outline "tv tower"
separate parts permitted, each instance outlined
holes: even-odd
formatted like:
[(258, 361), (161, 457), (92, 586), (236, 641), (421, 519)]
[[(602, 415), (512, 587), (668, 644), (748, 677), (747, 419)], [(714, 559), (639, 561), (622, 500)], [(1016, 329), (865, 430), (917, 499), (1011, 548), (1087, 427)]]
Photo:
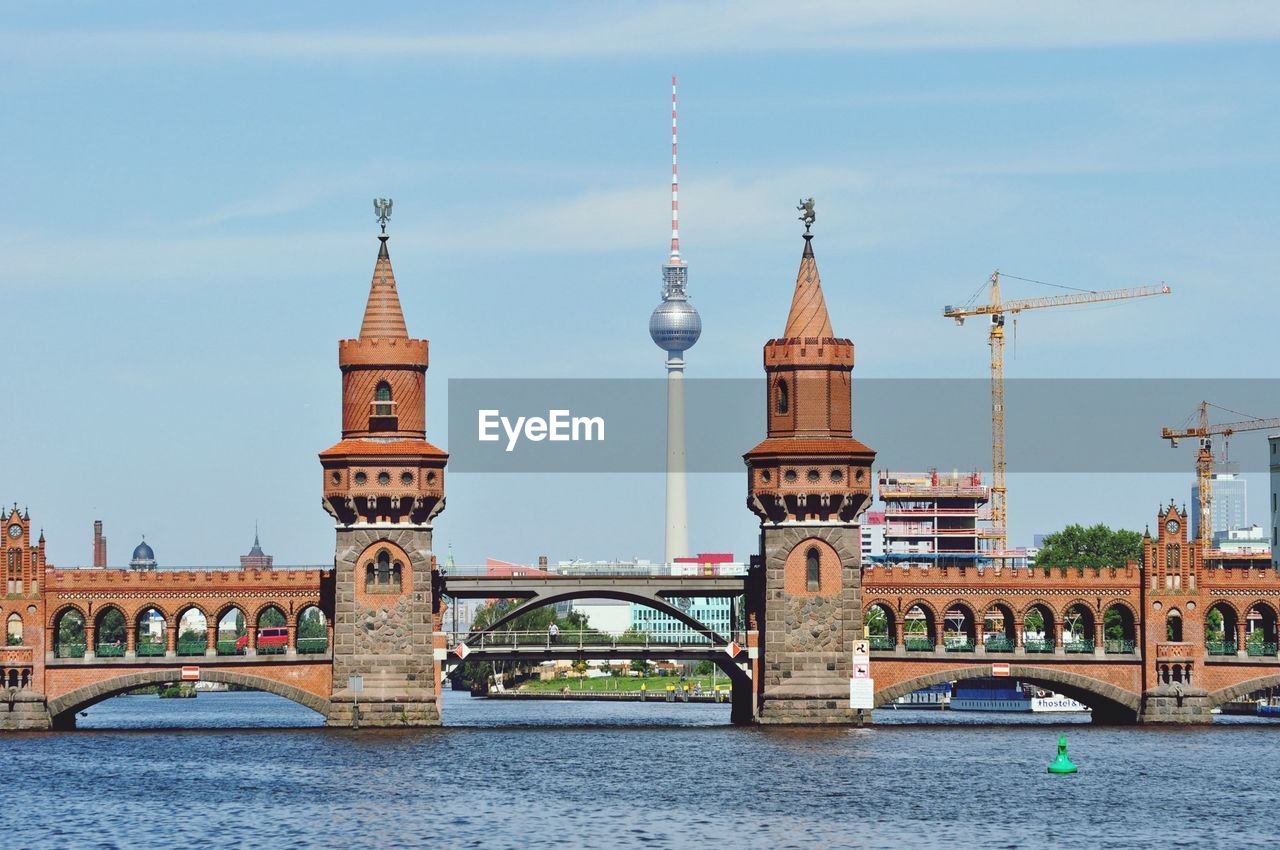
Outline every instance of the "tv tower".
[(652, 340), (667, 353), (667, 438), (665, 562), (689, 555), (688, 534), (683, 375), (684, 371), (684, 353), (696, 343), (701, 334), (701, 319), (695, 308), (687, 301), (687, 265), (680, 255), (678, 221), (677, 118), (676, 84), (678, 79), (672, 75), (672, 124), (671, 239), (669, 259), (662, 266), (663, 285), (660, 303), (651, 315), (649, 329)]

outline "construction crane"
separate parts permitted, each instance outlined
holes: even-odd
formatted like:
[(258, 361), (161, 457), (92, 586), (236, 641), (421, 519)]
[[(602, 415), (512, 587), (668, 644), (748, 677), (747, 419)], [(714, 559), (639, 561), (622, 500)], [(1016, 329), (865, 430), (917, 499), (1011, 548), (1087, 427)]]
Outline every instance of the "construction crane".
[(1212, 540), (1212, 520), (1211, 516), (1212, 498), (1212, 473), (1215, 456), (1213, 450), (1213, 437), (1221, 435), (1225, 441), (1234, 433), (1240, 431), (1269, 430), (1280, 429), (1280, 418), (1250, 418), (1240, 421), (1214, 425), (1209, 425), (1207, 408), (1211, 407), (1239, 416), (1248, 415), (1203, 400), (1198, 407), (1198, 424), (1194, 427), (1178, 429), (1162, 428), (1161, 437), (1170, 441), (1171, 447), (1177, 447), (1181, 438), (1199, 438), (1199, 447), (1196, 466), (1198, 483), (1199, 542), (1204, 550), (1209, 550)]
[(989, 294), (988, 303), (945, 307), (943, 315), (962, 325), (967, 317), (983, 315), (990, 316), (989, 344), (991, 361), (992, 481), (991, 495), (993, 529), (990, 535), (1002, 556), (1007, 548), (1007, 496), (1005, 450), (1004, 376), (1003, 352), (1005, 316), (1029, 310), (1089, 304), (1171, 294), (1169, 285), (1148, 286), (1098, 291), (1082, 290), (1071, 294), (1005, 301), (1001, 299), (999, 270), (993, 273), (987, 286)]

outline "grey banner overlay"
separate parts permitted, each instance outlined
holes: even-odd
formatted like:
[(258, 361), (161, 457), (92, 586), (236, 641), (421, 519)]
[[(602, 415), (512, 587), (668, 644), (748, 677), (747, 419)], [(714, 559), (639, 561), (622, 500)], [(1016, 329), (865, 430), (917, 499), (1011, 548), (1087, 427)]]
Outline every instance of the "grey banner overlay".
[[(448, 467), (454, 472), (599, 473), (663, 472), (666, 465), (666, 379), (455, 379), (448, 381)], [(1160, 435), (1162, 426), (1181, 428), (1195, 425), (1194, 410), (1202, 399), (1257, 417), (1280, 416), (1280, 379), (1018, 379), (1006, 381), (1006, 453), (1009, 473), (1189, 473), (1194, 467), (1197, 440), (1185, 438), (1175, 450)], [(854, 435), (877, 452), (877, 469), (920, 470), (931, 468), (987, 471), (992, 467), (990, 382), (976, 379), (854, 379)], [(688, 472), (742, 472), (742, 455), (765, 438), (765, 384), (763, 379), (685, 379), (687, 463)], [(514, 429), (520, 417), (549, 419), (552, 410), (568, 411), (560, 433), (573, 435), (569, 417), (602, 418), (604, 439), (598, 440), (599, 428), (579, 422), (577, 440), (529, 440), (523, 427), (514, 445), (499, 415)], [(1279, 431), (1239, 432), (1230, 438), (1230, 459), (1240, 472), (1265, 472), (1271, 465), (1266, 436)], [(499, 411), (490, 415), (492, 441), (479, 440), (480, 410)], [(1249, 418), (1213, 411), (1211, 424)], [(1218, 437), (1214, 449), (1221, 455), (1224, 440)]]

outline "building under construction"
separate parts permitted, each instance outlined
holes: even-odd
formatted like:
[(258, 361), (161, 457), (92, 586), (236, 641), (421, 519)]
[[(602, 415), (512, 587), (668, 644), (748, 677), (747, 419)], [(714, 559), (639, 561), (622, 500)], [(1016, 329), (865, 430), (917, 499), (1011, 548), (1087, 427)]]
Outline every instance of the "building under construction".
[(872, 556), (873, 561), (910, 568), (983, 566), (991, 562), (996, 552), (994, 545), (1001, 531), (993, 527), (990, 505), (991, 489), (979, 472), (959, 472), (941, 473), (934, 469), (925, 472), (902, 472), (880, 471), (878, 482), (878, 496), (883, 506), (884, 520), (883, 555)]

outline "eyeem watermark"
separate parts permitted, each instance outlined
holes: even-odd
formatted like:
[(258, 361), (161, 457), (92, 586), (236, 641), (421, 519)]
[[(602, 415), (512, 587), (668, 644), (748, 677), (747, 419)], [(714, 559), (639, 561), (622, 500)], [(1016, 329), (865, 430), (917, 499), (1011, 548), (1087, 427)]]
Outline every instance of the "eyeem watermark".
[(605, 419), (599, 416), (572, 416), (571, 411), (566, 409), (550, 409), (546, 418), (535, 416), (528, 417), (520, 416), (513, 421), (496, 409), (482, 409), (478, 412), (478, 440), (482, 442), (499, 442), (501, 437), (499, 429), (506, 435), (506, 452), (512, 452), (521, 438), (534, 442), (546, 440), (556, 442), (605, 441)]

